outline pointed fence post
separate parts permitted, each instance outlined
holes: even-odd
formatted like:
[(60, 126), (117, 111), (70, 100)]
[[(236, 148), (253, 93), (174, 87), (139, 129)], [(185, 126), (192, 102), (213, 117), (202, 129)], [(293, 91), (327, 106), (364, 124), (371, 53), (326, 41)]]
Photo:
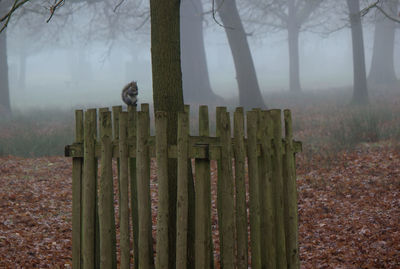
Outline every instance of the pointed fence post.
[(106, 109), (100, 109), (100, 130), (101, 154), (101, 170), (99, 184), (99, 217), (100, 239), (100, 268), (117, 268), (116, 253), (115, 215), (114, 212), (114, 194), (112, 168), (112, 136), (111, 113)]
[(259, 192), (260, 194), (259, 177), (258, 161), (257, 152), (257, 125), (258, 111), (248, 111), (247, 114), (247, 135), (248, 139), (247, 150), (248, 160), (249, 182), (249, 193), (250, 227), (251, 261), (252, 268), (257, 269), (261, 269), (261, 257), (260, 236), (261, 238), (260, 230), (261, 226), (260, 217), (260, 203)]
[[(210, 164), (210, 160), (207, 158), (203, 159), (197, 158), (195, 160), (195, 176), (196, 180), (195, 189), (195, 217), (196, 221), (195, 226), (195, 269), (204, 269), (213, 268), (213, 250), (211, 228), (211, 187)], [(199, 106), (199, 137), (209, 137), (209, 129), (208, 106)], [(209, 150), (209, 145), (202, 145), (208, 150)]]
[(235, 258), (235, 218), (234, 195), (234, 181), (232, 173), (232, 155), (231, 134), (229, 113), (227, 112), (225, 107), (217, 107), (217, 134), (220, 139), (221, 147), (221, 156), (219, 172), (222, 172), (218, 176), (218, 207), (221, 251), (221, 266), (226, 269), (231, 269), (235, 268), (236, 259)]
[(82, 240), (83, 268), (88, 269), (94, 269), (96, 266), (96, 180), (97, 168), (95, 156), (95, 140), (97, 135), (96, 128), (96, 109), (90, 109), (85, 112), (84, 141), (84, 160), (83, 183), (83, 188), (82, 192), (83, 200), (82, 235)]
[(286, 253), (288, 265), (288, 268), (295, 269), (300, 268), (298, 238), (298, 215), (297, 196), (297, 192), (295, 170), (295, 163), (293, 145), (292, 118), (290, 110), (284, 110), (285, 134), (285, 152), (283, 166), (283, 170), (285, 194), (285, 210), (286, 244)]
[(163, 111), (159, 111), (155, 113), (155, 125), (156, 133), (155, 131), (156, 146), (157, 175), (158, 189), (158, 206), (157, 223), (156, 268), (159, 269), (168, 269), (168, 220), (169, 216), (168, 195), (168, 155), (167, 132), (167, 113)]
[(274, 185), (274, 202), (275, 206), (276, 226), (276, 246), (277, 268), (287, 268), (287, 266), (285, 236), (284, 209), (283, 188), (282, 165), (283, 151), (282, 136), (281, 110), (275, 109), (269, 111), (273, 122), (273, 135), (272, 148), (273, 152), (272, 165), (272, 178)]
[(121, 261), (120, 265), (121, 269), (130, 269), (130, 244), (129, 221), (129, 184), (128, 153), (128, 148), (127, 139), (128, 135), (127, 131), (128, 117), (128, 112), (120, 112), (119, 119), (119, 156), (120, 162), (119, 164), (120, 178), (120, 241)]
[(248, 221), (247, 216), (246, 193), (245, 174), (246, 152), (244, 138), (245, 138), (244, 129), (244, 112), (242, 107), (238, 107), (234, 113), (234, 147), (235, 169), (236, 197), (236, 220), (237, 242), (237, 265), (238, 269), (248, 269), (248, 233), (247, 229)]
[(137, 113), (138, 120), (137, 133), (137, 178), (138, 198), (139, 232), (139, 269), (150, 269), (154, 268), (154, 259), (153, 249), (152, 228), (151, 206), (150, 187), (150, 164), (149, 145), (148, 143), (150, 134), (149, 131), (149, 112), (141, 111)]
[[(82, 231), (82, 181), (83, 165), (84, 161), (82, 157), (73, 157), (72, 162), (72, 252), (73, 268), (80, 269), (82, 264), (82, 243), (81, 239)], [(83, 143), (84, 139), (83, 116), (83, 110), (75, 110), (75, 120), (76, 124), (75, 131), (75, 143)]]

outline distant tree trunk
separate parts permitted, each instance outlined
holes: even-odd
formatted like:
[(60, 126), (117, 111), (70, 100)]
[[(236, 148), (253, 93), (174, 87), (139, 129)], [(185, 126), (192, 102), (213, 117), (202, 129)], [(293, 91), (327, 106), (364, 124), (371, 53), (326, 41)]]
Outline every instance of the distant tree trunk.
[(26, 71), (27, 59), (27, 55), (25, 49), (26, 48), (22, 48), (19, 54), (19, 67), (18, 80), (19, 90), (24, 90), (26, 86)]
[(7, 55), (7, 32), (5, 29), (0, 35), (0, 112), (2, 116), (5, 114), (7, 115), (11, 113), (10, 99), (9, 90), (8, 66)]
[(352, 103), (357, 104), (364, 104), (368, 103), (368, 95), (366, 75), (365, 60), (364, 50), (363, 33), (360, 15), (359, 0), (347, 0), (347, 4), (349, 9), (350, 22), (351, 26), (352, 41), (353, 55), (353, 69), (354, 75), (353, 92)]
[(237, 9), (235, 0), (217, 0), (218, 5), (217, 9), (225, 29), (233, 58), (236, 71), (239, 93), (239, 101), (240, 105), (246, 108), (257, 107), (263, 108), (265, 105), (260, 90), (253, 61), (248, 43), (246, 34), (244, 29)]
[[(177, 135), (177, 113), (184, 110), (182, 83), (180, 40), (180, 0), (170, 0), (166, 1), (150, 0), (151, 30), (151, 45), (152, 67), (153, 93), (154, 111), (166, 111), (168, 119), (168, 129), (167, 134), (168, 144), (176, 144)], [(168, 239), (169, 253), (169, 268), (175, 268), (176, 244), (176, 208), (177, 186), (177, 164), (176, 159), (169, 159), (168, 166), (169, 202), (169, 212), (168, 229), (169, 235)]]
[[(397, 78), (395, 73), (394, 62), (394, 43), (395, 37), (396, 23), (385, 17), (381, 12), (377, 11), (376, 21), (375, 23), (374, 40), (373, 53), (370, 71), (369, 73), (368, 80), (371, 83), (375, 85), (395, 85), (397, 82)], [(398, 4), (397, 1), (388, 1), (387, 5), (389, 6), (391, 11), (395, 14), (397, 13), (397, 8)]]
[(186, 103), (207, 104), (222, 104), (223, 99), (212, 91), (209, 78), (203, 34), (203, 8), (201, 0), (183, 0), (181, 4), (181, 58), (183, 85), (184, 99)]
[(301, 90), (299, 68), (299, 39), (300, 25), (297, 20), (297, 13), (294, 0), (290, 0), (288, 4), (288, 16), (287, 23), (288, 37), (289, 59), (289, 74), (290, 82), (289, 86), (291, 92), (300, 92)]

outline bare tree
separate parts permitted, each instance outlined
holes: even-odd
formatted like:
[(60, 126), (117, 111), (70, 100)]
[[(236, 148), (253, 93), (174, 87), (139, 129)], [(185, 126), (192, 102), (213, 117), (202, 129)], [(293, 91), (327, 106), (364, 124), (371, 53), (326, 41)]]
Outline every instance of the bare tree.
[(324, 1), (322, 0), (285, 0), (281, 1), (271, 0), (267, 1), (261, 0), (254, 0), (250, 2), (249, 12), (247, 21), (252, 24), (257, 24), (259, 28), (263, 28), (270, 32), (273, 31), (277, 31), (286, 30), (288, 39), (289, 67), (289, 87), (291, 92), (299, 92), (302, 90), (300, 78), (299, 37), (300, 33), (313, 27), (322, 25), (327, 18), (323, 16), (315, 16), (315, 13)]
[(368, 82), (372, 85), (397, 85), (397, 79), (394, 67), (394, 45), (396, 28), (398, 23), (388, 17), (389, 16), (395, 17), (398, 9), (398, 0), (388, 0), (381, 4), (373, 13), (375, 22), (374, 39), (372, 60), (368, 76)]
[(236, 0), (218, 0), (216, 9), (221, 19), (227, 36), (234, 62), (239, 91), (239, 101), (240, 105), (246, 108), (257, 107), (261, 108), (265, 106), (258, 82), (256, 72), (250, 50), (247, 39), (247, 35), (243, 26), (236, 4)]
[(360, 5), (359, 0), (346, 0), (349, 11), (349, 15), (351, 30), (352, 41), (353, 55), (353, 92), (352, 103), (357, 104), (364, 104), (368, 103), (368, 94), (366, 74), (365, 59), (364, 47), (363, 32), (361, 21)]
[(181, 5), (181, 51), (183, 87), (185, 103), (195, 103), (199, 104), (204, 103), (221, 104), (224, 100), (212, 91), (208, 71), (206, 55), (204, 43), (203, 30), (203, 5), (201, 0), (182, 0)]

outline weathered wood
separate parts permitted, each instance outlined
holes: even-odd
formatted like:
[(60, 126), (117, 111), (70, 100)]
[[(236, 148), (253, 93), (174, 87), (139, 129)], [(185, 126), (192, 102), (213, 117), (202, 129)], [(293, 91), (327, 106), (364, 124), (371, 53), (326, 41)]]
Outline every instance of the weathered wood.
[[(189, 139), (189, 158), (208, 158), (211, 160), (219, 160), (220, 156), (220, 147), (221, 145), (219, 137), (208, 137), (191, 136)], [(83, 157), (83, 143), (74, 143), (71, 145), (67, 145), (65, 148), (65, 157)], [(148, 139), (149, 149), (149, 153), (151, 157), (155, 157), (155, 139), (153, 136)], [(168, 158), (177, 158), (177, 149), (176, 145), (168, 145)], [(129, 151), (129, 158), (136, 158), (136, 143), (130, 142), (128, 143)], [(297, 141), (293, 141), (293, 148), (295, 153), (302, 151), (302, 146), (301, 142)], [(118, 143), (113, 143), (113, 158), (117, 158), (119, 153), (118, 147)], [(101, 147), (97, 143), (95, 153), (96, 157), (100, 157), (101, 153)], [(261, 143), (258, 142), (256, 152), (257, 156), (260, 156), (261, 152)], [(245, 147), (247, 152), (247, 139), (245, 139)], [(231, 139), (232, 145), (235, 143), (235, 139)], [(283, 151), (284, 154), (284, 148)]]
[(235, 219), (234, 196), (234, 180), (232, 174), (232, 151), (230, 122), (229, 113), (227, 112), (225, 107), (217, 107), (217, 134), (221, 139), (221, 151), (220, 172), (218, 180), (218, 212), (220, 217), (219, 220), (221, 256), (221, 266), (226, 269), (235, 268)]
[(274, 186), (272, 183), (271, 146), (272, 136), (272, 121), (268, 111), (262, 111), (260, 120), (262, 157), (262, 185), (260, 186), (261, 192), (261, 227), (262, 239), (261, 244), (262, 264), (263, 268), (276, 268), (276, 237), (274, 197)]
[(178, 149), (177, 168), (178, 169), (177, 173), (178, 177), (177, 182), (177, 213), (176, 256), (176, 269), (183, 269), (187, 268), (187, 252), (188, 244), (187, 240), (188, 234), (188, 209), (189, 205), (188, 188), (188, 141), (189, 129), (188, 114), (180, 112), (178, 115), (178, 124), (177, 145)]
[(157, 177), (158, 187), (158, 204), (157, 225), (156, 268), (159, 269), (168, 268), (168, 197), (168, 166), (167, 143), (167, 113), (159, 111), (155, 113), (156, 144)]
[[(195, 176), (196, 180), (195, 189), (196, 196), (195, 197), (195, 213), (196, 217), (195, 232), (195, 269), (212, 268), (213, 264), (213, 259), (212, 252), (213, 250), (211, 232), (211, 189), (210, 166), (210, 159), (195, 159)], [(208, 106), (199, 106), (199, 136), (203, 136), (205, 137), (209, 136), (209, 129)]]
[[(114, 106), (112, 107), (113, 127), (113, 133), (114, 141), (116, 141), (117, 142), (113, 145), (118, 145), (119, 135), (119, 118), (120, 114), (122, 111), (122, 106)], [(114, 148), (113, 151), (113, 157), (117, 159), (117, 163), (118, 193), (118, 203), (120, 206), (121, 202), (121, 197), (120, 176), (120, 163), (119, 152), (119, 148)], [(117, 213), (119, 213), (118, 217), (120, 222), (121, 220), (121, 216), (120, 212)]]
[(99, 215), (100, 237), (100, 268), (117, 268), (116, 255), (116, 239), (115, 228), (114, 205), (113, 178), (112, 173), (112, 136), (111, 113), (104, 110), (100, 110), (100, 138), (102, 150), (101, 161), (101, 169), (99, 185)]
[(259, 181), (259, 177), (258, 160), (256, 152), (257, 140), (257, 125), (258, 111), (248, 111), (247, 114), (247, 128), (248, 144), (247, 151), (248, 159), (249, 187), (250, 205), (249, 203), (250, 217), (250, 234), (251, 256), (251, 260), (252, 268), (256, 269), (261, 268), (261, 264), (260, 227), (260, 200), (259, 196), (260, 190)]
[[(72, 252), (73, 268), (81, 269), (81, 258), (82, 260), (81, 251), (82, 243), (81, 239), (82, 229), (82, 188), (82, 177), (83, 157), (74, 157), (72, 161)], [(76, 110), (75, 113), (75, 142), (82, 143), (84, 138), (83, 117), (83, 110)]]
[[(167, 226), (162, 223), (168, 220), (170, 212), (163, 210), (163, 206), (168, 207), (169, 192), (164, 192), (163, 179), (168, 173), (167, 158), (178, 158), (178, 193), (177, 210), (181, 212), (176, 218), (181, 234), (176, 234), (176, 268), (213, 268), (213, 252), (211, 232), (211, 204), (210, 159), (218, 159), (218, 214), (221, 249), (221, 265), (225, 268), (247, 268), (247, 216), (246, 212), (245, 161), (247, 151), (250, 188), (250, 222), (251, 234), (252, 268), (295, 268), (299, 268), (297, 198), (294, 152), (301, 152), (301, 143), (293, 140), (290, 111), (285, 110), (285, 138), (282, 139), (281, 110), (252, 111), (247, 114), (247, 125), (248, 139), (244, 139), (244, 111), (238, 107), (234, 116), (234, 139), (230, 134), (230, 120), (225, 108), (217, 108), (217, 137), (209, 137), (208, 112), (206, 105), (199, 108), (199, 136), (190, 136), (188, 113), (182, 113), (183, 122), (177, 135), (182, 137), (183, 144), (170, 145), (162, 140), (166, 133), (164, 123), (158, 123), (162, 117), (156, 116), (156, 135), (150, 138), (149, 105), (143, 104), (140, 128), (136, 128), (136, 108), (130, 107), (113, 121), (116, 137), (112, 138), (110, 115), (107, 108), (100, 108), (100, 137), (96, 143), (96, 110), (88, 110), (85, 115), (85, 128), (83, 128), (83, 111), (76, 111), (76, 138), (74, 144), (66, 147), (65, 155), (73, 157), (73, 266), (79, 268), (116, 268), (115, 234), (111, 158), (119, 158), (121, 237), (121, 268), (129, 268), (129, 216), (129, 193), (130, 188), (134, 242), (135, 268), (154, 268), (150, 190), (150, 156), (156, 156), (158, 162), (159, 206), (157, 233), (157, 268), (168, 268), (170, 234)], [(189, 181), (191, 173), (190, 158), (195, 158), (196, 185)], [(97, 158), (101, 158), (101, 173), (98, 198), (97, 194)], [(235, 180), (232, 176), (232, 153), (235, 157)], [(98, 201), (100, 220), (96, 219)], [(118, 107), (113, 109), (115, 113), (120, 111)], [(236, 196), (233, 190), (236, 182)], [(183, 215), (184, 223), (179, 224)], [(119, 124), (119, 128), (115, 128), (115, 122)], [(189, 230), (192, 222), (193, 232)], [(129, 189), (129, 172), (131, 185)]]
[(139, 268), (144, 269), (150, 269), (154, 268), (152, 230), (151, 212), (150, 181), (150, 165), (149, 148), (147, 144), (147, 141), (149, 137), (149, 113), (141, 111), (137, 115), (138, 119), (137, 134), (137, 177), (138, 199), (139, 233)]
[(237, 269), (248, 269), (248, 233), (247, 228), (248, 224), (247, 215), (246, 196), (245, 173), (246, 154), (244, 140), (244, 112), (242, 107), (238, 107), (234, 113), (234, 147), (235, 169), (236, 200), (236, 222), (237, 244)]
[(274, 186), (274, 199), (276, 222), (276, 246), (277, 268), (287, 268), (286, 249), (285, 238), (284, 215), (283, 185), (282, 170), (282, 157), (283, 153), (282, 138), (281, 110), (275, 109), (269, 111), (273, 122), (273, 133), (272, 150), (273, 154), (272, 159), (272, 178)]
[(83, 202), (82, 209), (82, 244), (83, 268), (88, 269), (95, 268), (96, 264), (96, 196), (96, 176), (97, 170), (95, 158), (95, 153), (96, 125), (96, 109), (90, 109), (85, 112), (84, 129), (84, 164), (83, 177), (82, 202)]
[[(138, 262), (139, 258), (138, 251), (138, 236), (139, 232), (138, 225), (138, 210), (137, 191), (136, 168), (136, 158), (129, 158), (129, 167), (131, 199), (131, 216), (132, 222), (133, 244), (134, 268), (138, 268)], [(128, 106), (128, 144), (131, 143), (134, 145), (132, 151), (136, 153), (136, 135), (137, 117), (136, 106)]]
[(127, 135), (128, 113), (126, 112), (121, 112), (119, 116), (119, 138), (120, 180), (120, 241), (121, 261), (120, 265), (121, 269), (126, 269), (130, 268), (130, 244), (129, 221), (129, 181), (128, 158)]
[(297, 196), (297, 192), (295, 170), (295, 163), (292, 139), (293, 138), (291, 114), (290, 110), (284, 110), (285, 134), (285, 152), (283, 166), (283, 170), (285, 195), (284, 200), (285, 210), (286, 254), (288, 266), (287, 268), (291, 268), (296, 269), (300, 268), (298, 237), (298, 215)]

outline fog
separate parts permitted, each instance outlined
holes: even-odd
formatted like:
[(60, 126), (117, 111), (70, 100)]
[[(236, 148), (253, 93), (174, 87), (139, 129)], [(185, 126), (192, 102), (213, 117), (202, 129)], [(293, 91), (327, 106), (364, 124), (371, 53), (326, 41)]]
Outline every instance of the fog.
[[(78, 20), (57, 36), (57, 42), (46, 40), (36, 42), (37, 37), (33, 35), (18, 36), (18, 27), (26, 27), (19, 24), (12, 26), (8, 34), (8, 56), (10, 95), (12, 109), (22, 110), (33, 108), (68, 108), (121, 105), (120, 91), (125, 84), (133, 80), (139, 83), (139, 103), (152, 102), (151, 63), (149, 33), (140, 33), (131, 41), (117, 39), (113, 42), (105, 41), (89, 41), (84, 38), (73, 38), (73, 29), (83, 23)], [(350, 29), (345, 27), (343, 30), (324, 36), (307, 32), (302, 32), (299, 39), (300, 67), (300, 79), (304, 91), (319, 91), (351, 87), (353, 78), (352, 47)], [(286, 31), (274, 33), (255, 34), (248, 37), (261, 91), (266, 99), (267, 93), (289, 91), (289, 66), (287, 38)], [(225, 98), (238, 97), (236, 74), (230, 48), (223, 28), (212, 21), (204, 29), (205, 45), (209, 75), (212, 88), (215, 93)], [(365, 24), (364, 29), (364, 38), (367, 73), (370, 65), (373, 43), (373, 24)], [(34, 44), (38, 48), (30, 52), (26, 60), (25, 83), (22, 83), (20, 52), (17, 45), (21, 43)], [(398, 59), (398, 41), (395, 42), (395, 58)], [(57, 17), (48, 23), (57, 28)], [(400, 70), (399, 62), (395, 61), (397, 74)], [(50, 28), (43, 20), (43, 29)]]

